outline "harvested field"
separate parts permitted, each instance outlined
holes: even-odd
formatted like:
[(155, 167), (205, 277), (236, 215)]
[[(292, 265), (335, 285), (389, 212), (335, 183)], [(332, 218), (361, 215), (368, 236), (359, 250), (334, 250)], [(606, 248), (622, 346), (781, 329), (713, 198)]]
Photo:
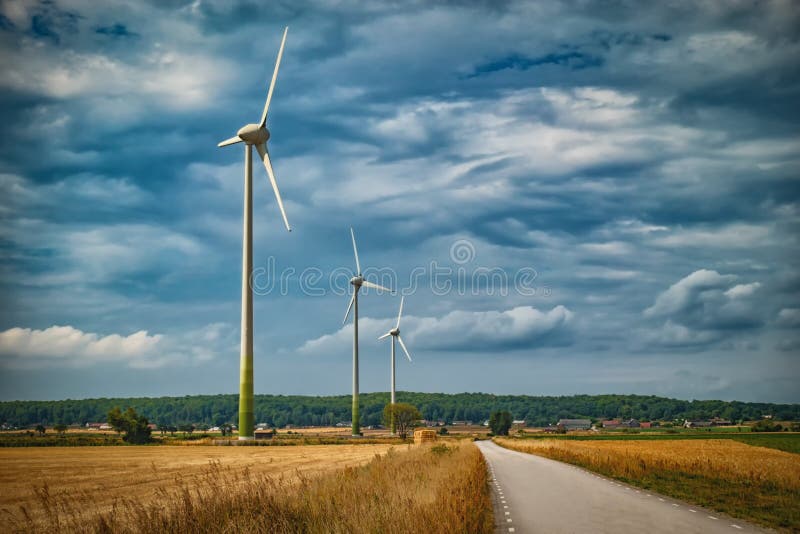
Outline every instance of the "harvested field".
[[(222, 472), (240, 471), (247, 467), (252, 475), (283, 475), (294, 478), (298, 472), (310, 475), (362, 464), (371, 460), (378, 454), (384, 454), (393, 446), (385, 444), (353, 444), (355, 445), (274, 447), (154, 446), (86, 447), (13, 448), (0, 449), (0, 509), (18, 516), (20, 507), (35, 511), (38, 500), (34, 488), (46, 485), (51, 496), (67, 492), (72, 495), (84, 494), (96, 510), (109, 509), (117, 498), (130, 498), (147, 503), (160, 489), (177, 485), (179, 478), (186, 484), (208, 472), (210, 462), (218, 463)], [(402, 451), (408, 447), (395, 447)]]
[[(312, 478), (301, 473), (291, 479), (221, 467), (219, 463), (210, 464), (197, 476), (176, 482), (166, 482), (156, 490), (158, 498), (143, 504), (133, 499), (121, 499), (112, 509), (100, 510), (84, 494), (54, 497), (44, 492), (35, 508), (39, 512), (33, 518), (7, 521), (11, 531), (59, 533), (63, 532), (146, 533), (199, 532), (308, 533), (355, 532), (432, 533), (453, 534), (467, 532), (478, 534), (493, 532), (493, 516), (487, 468), (482, 456), (471, 441), (458, 443), (405, 447), (403, 453), (393, 449), (362, 466), (339, 469)], [(334, 453), (343, 449), (338, 446), (328, 448)]]
[(684, 500), (713, 508), (736, 517), (754, 520), (766, 525), (795, 531), (800, 529), (800, 509), (797, 505), (800, 500), (800, 455), (773, 449), (753, 446), (727, 439), (659, 440), (645, 441), (619, 440), (588, 441), (548, 439), (527, 440), (499, 438), (495, 442), (505, 447), (579, 465), (614, 478)]

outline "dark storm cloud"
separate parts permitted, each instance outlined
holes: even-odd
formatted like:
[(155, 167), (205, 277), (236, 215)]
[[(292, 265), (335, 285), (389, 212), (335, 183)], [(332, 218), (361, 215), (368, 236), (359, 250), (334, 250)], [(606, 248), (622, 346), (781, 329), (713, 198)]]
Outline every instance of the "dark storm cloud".
[[(164, 3), (19, 2), (0, 8), (0, 110), (0, 188), (0, 296), (7, 304), (0, 313), (0, 328), (40, 341), (65, 331), (85, 340), (69, 361), (78, 364), (97, 340), (116, 334), (131, 347), (130, 361), (142, 361), (168, 374), (192, 361), (199, 390), (220, 389), (210, 378), (236, 350), (216, 341), (205, 343), (216, 352), (196, 354), (187, 330), (226, 340), (238, 321), (242, 147), (216, 148), (216, 143), (259, 117), (282, 29), (291, 26), (270, 117), (270, 149), (294, 234), (284, 235), (266, 178), (255, 169), (256, 264), (274, 255), (282, 268), (317, 268), (326, 274), (352, 263), (347, 227), (355, 226), (364, 262), (397, 270), (399, 283), (431, 262), (457, 269), (448, 251), (456, 239), (470, 240), (477, 256), (463, 268), (536, 269), (538, 294), (436, 295), (425, 282), (406, 301), (429, 330), (418, 338), (421, 361), (443, 366), (459, 351), (508, 358), (508, 373), (519, 374), (530, 365), (556, 355), (598, 377), (671, 357), (699, 376), (715, 376), (714, 389), (732, 397), (750, 394), (755, 355), (776, 383), (775, 398), (797, 400), (778, 376), (800, 376), (797, 360), (787, 359), (796, 337), (792, 319), (798, 290), (791, 255), (799, 227), (797, 113), (800, 52), (796, 31), (800, 10), (790, 3), (589, 4), (570, 2), (468, 2), (410, 5), (309, 2), (271, 5), (202, 1)], [(288, 392), (316, 392), (324, 385), (314, 376), (298, 381), (295, 360), (316, 359), (308, 343), (332, 335), (325, 351), (346, 387), (348, 346), (338, 324), (344, 305), (338, 296), (309, 297), (294, 277), (287, 293), (256, 298), (257, 346), (282, 350), (287, 360), (268, 364)], [(536, 330), (533, 320), (482, 332), (483, 321), (516, 309), (569, 310), (569, 329)], [(691, 288), (681, 306), (666, 306), (671, 288), (697, 272), (716, 272), (724, 284)], [(365, 299), (365, 316), (377, 322), (395, 313), (393, 299)], [(435, 336), (437, 330), (457, 333), (459, 321), (472, 324), (477, 334), (458, 342)], [(705, 384), (686, 385), (676, 376), (664, 392), (703, 396)], [(479, 384), (484, 374), (478, 362), (463, 364), (463, 382)], [(421, 363), (407, 389), (431, 387)], [(608, 380), (586, 388), (632, 390), (631, 382)], [(475, 388), (505, 391), (510, 378)], [(649, 377), (676, 368), (652, 363)], [(165, 347), (166, 358), (156, 358), (152, 346)], [(718, 373), (721, 356), (734, 363)], [(57, 324), (74, 330), (47, 330)]]

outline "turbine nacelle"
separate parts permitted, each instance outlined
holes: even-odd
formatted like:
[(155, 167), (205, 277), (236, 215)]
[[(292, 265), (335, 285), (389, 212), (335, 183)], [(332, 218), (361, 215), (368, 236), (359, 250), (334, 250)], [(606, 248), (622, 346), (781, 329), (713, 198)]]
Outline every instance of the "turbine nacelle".
[(270, 132), (265, 126), (257, 124), (247, 124), (238, 130), (237, 135), (241, 140), (248, 144), (260, 145), (266, 143), (270, 136)]
[(364, 284), (364, 280), (363, 276), (359, 275), (355, 276), (350, 279), (350, 284), (351, 284), (357, 288), (359, 288)]
[[(237, 135), (218, 143), (217, 147), (224, 147), (244, 142), (246, 146), (246, 161), (250, 161), (254, 145), (265, 168), (277, 201), (286, 229), (292, 231), (288, 221), (275, 177), (266, 143), (270, 137), (270, 133), (266, 126), (267, 116), (277, 77), (288, 30), (288, 26), (284, 31), (266, 101), (259, 123), (247, 124), (238, 130)], [(252, 169), (248, 167), (248, 176), (252, 179)]]
[(390, 335), (395, 336), (399, 336), (400, 332), (399, 328), (394, 328), (389, 331), (389, 333)]

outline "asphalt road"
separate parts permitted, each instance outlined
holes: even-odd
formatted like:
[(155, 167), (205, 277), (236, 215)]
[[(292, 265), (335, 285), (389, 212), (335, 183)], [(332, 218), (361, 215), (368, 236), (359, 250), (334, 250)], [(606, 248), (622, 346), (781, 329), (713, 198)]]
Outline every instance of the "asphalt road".
[(488, 441), (477, 442), (488, 463), (494, 489), (496, 526), (499, 532), (511, 532), (517, 534), (544, 533), (548, 534), (567, 533), (645, 533), (649, 534), (662, 533), (719, 533), (770, 532), (718, 513), (614, 481), (574, 466), (534, 455), (508, 450)]

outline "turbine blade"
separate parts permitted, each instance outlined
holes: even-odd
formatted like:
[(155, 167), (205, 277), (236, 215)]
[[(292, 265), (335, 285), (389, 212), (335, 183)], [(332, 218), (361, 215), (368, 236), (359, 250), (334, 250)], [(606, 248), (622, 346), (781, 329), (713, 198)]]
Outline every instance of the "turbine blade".
[(391, 332), (387, 332), (387, 333), (379, 337), (378, 340), (382, 340), (382, 339), (386, 338), (391, 335)]
[(401, 337), (398, 334), (397, 338), (405, 354), (410, 362), (414, 362), (413, 361), (408, 350), (403, 341)]
[(404, 296), (401, 296), (401, 302), (397, 319), (396, 328), (398, 328), (399, 330), (401, 315), (402, 315), (404, 299)]
[(351, 298), (351, 299), (347, 308), (347, 310), (343, 320), (343, 324), (346, 323), (354, 303), (355, 297), (355, 292)]
[(291, 228), (287, 218), (282, 200), (274, 174), (266, 144), (256, 144), (256, 148), (263, 162), (276, 197), (277, 202), (283, 218), (287, 230), (291, 232)]
[(264, 127), (266, 123), (268, 111), (273, 93), (284, 48), (286, 38), (288, 31), (288, 25), (284, 32), (276, 62), (268, 93), (265, 105), (260, 122), (260, 126)]
[(389, 289), (380, 285), (365, 280), (362, 282), (362, 286), (372, 288), (378, 290), (382, 290), (390, 293), (393, 292)]
[(242, 142), (242, 139), (237, 136), (230, 138), (219, 143), (218, 142), (218, 147), (223, 147)]
[(353, 228), (351, 227), (350, 229), (354, 252), (355, 259), (357, 268), (357, 274), (361, 276), (361, 271), (359, 259), (357, 251), (356, 242), (355, 240)]

